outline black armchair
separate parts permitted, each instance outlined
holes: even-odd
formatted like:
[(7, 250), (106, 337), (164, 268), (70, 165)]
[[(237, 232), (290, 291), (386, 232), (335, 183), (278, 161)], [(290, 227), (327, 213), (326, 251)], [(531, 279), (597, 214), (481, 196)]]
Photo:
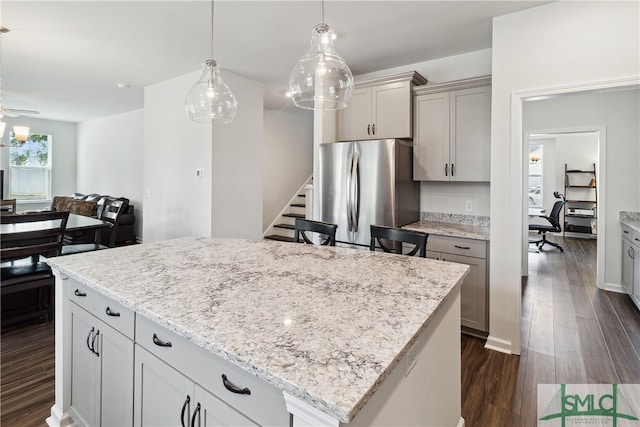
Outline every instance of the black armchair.
[(564, 196), (556, 191), (554, 194), (555, 197), (561, 199), (554, 203), (550, 215), (546, 216), (541, 215), (537, 217), (546, 219), (550, 224), (529, 224), (529, 231), (536, 231), (543, 236), (538, 240), (529, 241), (530, 245), (532, 243), (536, 245), (539, 250), (542, 251), (545, 244), (553, 246), (557, 248), (563, 253), (563, 249), (559, 244), (547, 240), (546, 235), (547, 232), (561, 232), (562, 230), (560, 223), (560, 214), (564, 204), (565, 203)]

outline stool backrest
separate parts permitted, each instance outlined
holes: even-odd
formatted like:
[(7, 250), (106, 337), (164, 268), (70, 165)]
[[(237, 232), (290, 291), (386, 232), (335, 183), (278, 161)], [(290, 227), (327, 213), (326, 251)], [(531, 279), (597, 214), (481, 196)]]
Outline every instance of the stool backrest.
[[(374, 252), (377, 246), (385, 252), (394, 253), (405, 255), (413, 256), (419, 253), (419, 256), (426, 258), (426, 249), (428, 234), (416, 231), (375, 225), (370, 225), (371, 238), (370, 243), (370, 250)], [(407, 243), (415, 245), (410, 251), (403, 253), (403, 247), (402, 243)], [(395, 248), (385, 241), (390, 241), (395, 242)]]

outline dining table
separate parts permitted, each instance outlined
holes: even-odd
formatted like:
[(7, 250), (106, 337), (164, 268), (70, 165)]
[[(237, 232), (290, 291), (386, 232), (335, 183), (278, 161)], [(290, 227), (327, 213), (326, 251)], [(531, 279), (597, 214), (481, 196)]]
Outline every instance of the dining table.
[[(113, 225), (109, 222), (96, 218), (70, 213), (68, 219), (65, 234), (68, 233), (80, 231), (95, 231), (95, 241), (97, 244), (100, 240), (100, 231)], [(41, 222), (35, 223), (0, 224), (0, 234), (8, 234), (14, 232), (34, 230), (41, 228), (46, 225)], [(20, 215), (19, 211), (16, 215)]]

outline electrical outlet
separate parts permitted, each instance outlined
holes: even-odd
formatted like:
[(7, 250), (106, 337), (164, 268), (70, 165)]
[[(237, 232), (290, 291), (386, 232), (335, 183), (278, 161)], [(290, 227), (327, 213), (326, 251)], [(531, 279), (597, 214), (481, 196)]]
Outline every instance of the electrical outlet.
[(416, 364), (417, 360), (418, 352), (418, 344), (416, 341), (411, 347), (407, 353), (405, 357), (406, 357), (406, 367), (405, 376), (408, 376), (411, 371)]
[(466, 211), (472, 211), (472, 202), (471, 200), (467, 200), (466, 203)]

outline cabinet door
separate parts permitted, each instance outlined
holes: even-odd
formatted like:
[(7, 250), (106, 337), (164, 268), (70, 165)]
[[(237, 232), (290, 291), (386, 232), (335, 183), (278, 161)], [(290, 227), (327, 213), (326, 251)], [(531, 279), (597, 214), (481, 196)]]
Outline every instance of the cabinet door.
[(200, 404), (200, 408), (199, 412), (196, 416), (196, 422), (192, 425), (195, 427), (242, 426), (256, 426), (256, 424), (244, 416), (198, 385), (196, 383), (195, 387), (196, 405)]
[(449, 92), (435, 94), (421, 95), (414, 98), (414, 180), (433, 181), (449, 181), (449, 175)]
[(372, 101), (371, 88), (361, 88), (353, 90), (348, 106), (338, 112), (338, 139), (342, 141), (363, 140), (372, 138), (370, 125), (372, 124)]
[(398, 138), (412, 138), (411, 113), (411, 91), (410, 82), (404, 81), (385, 84), (378, 86), (372, 88), (372, 125), (371, 138), (375, 139)]
[(134, 426), (147, 426), (151, 427), (170, 426), (188, 426), (195, 403), (194, 398), (193, 382), (136, 344), (135, 349), (135, 381)]
[(635, 253), (634, 248), (630, 241), (623, 238), (622, 241), (622, 286), (625, 292), (629, 294), (632, 294), (634, 290), (634, 257)]
[(110, 426), (114, 427), (131, 426), (133, 422), (133, 398), (134, 376), (134, 345), (132, 341), (105, 324), (100, 326), (100, 332), (99, 351), (101, 362), (100, 380), (101, 384), (101, 425), (105, 427)]
[(461, 325), (481, 331), (488, 332), (487, 317), (486, 259), (484, 259), (448, 254), (442, 254), (441, 259), (447, 261), (470, 265), (470, 271), (462, 283), (460, 300), (461, 308)]
[(99, 356), (92, 351), (99, 337), (97, 333), (98, 329), (95, 324), (95, 318), (74, 304), (69, 304), (71, 315), (71, 402), (72, 416), (76, 424), (94, 426), (99, 424), (99, 386), (98, 382), (99, 372)]
[(636, 246), (633, 246), (635, 252), (634, 255), (634, 267), (632, 291), (632, 298), (638, 308), (640, 308), (640, 247)]
[(450, 115), (450, 136), (449, 155), (451, 172), (450, 177), (452, 181), (481, 181), (488, 182), (490, 178), (490, 112), (491, 92), (489, 87), (480, 87), (451, 92)]

